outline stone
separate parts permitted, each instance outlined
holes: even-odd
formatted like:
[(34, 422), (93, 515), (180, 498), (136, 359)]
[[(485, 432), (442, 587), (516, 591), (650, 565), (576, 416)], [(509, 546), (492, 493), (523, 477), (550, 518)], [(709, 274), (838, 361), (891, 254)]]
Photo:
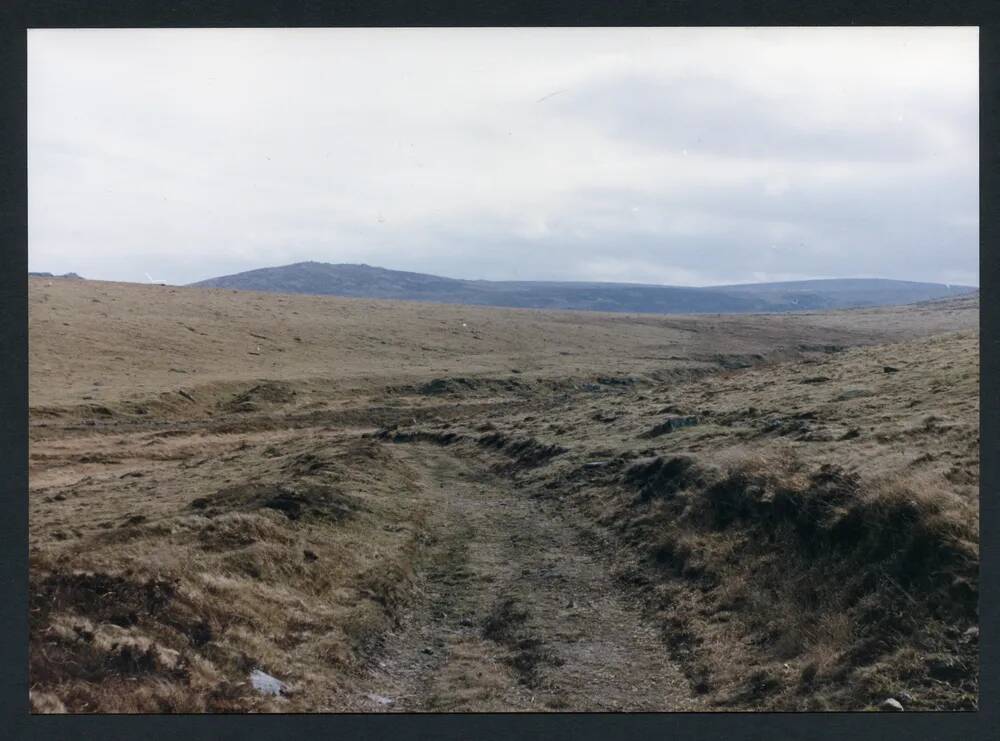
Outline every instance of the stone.
[(897, 700), (893, 698), (887, 698), (880, 706), (880, 710), (891, 712), (902, 712), (904, 709), (901, 703)]
[(250, 675), (250, 680), (252, 685), (255, 689), (263, 694), (273, 696), (279, 696), (285, 692), (288, 688), (285, 683), (270, 675), (258, 669), (254, 669)]

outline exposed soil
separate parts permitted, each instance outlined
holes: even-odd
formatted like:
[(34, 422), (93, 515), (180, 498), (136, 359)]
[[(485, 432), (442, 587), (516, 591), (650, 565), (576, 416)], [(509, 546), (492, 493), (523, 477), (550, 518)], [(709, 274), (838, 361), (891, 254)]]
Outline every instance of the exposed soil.
[(595, 711), (691, 710), (700, 706), (653, 625), (643, 616), (642, 607), (616, 586), (606, 562), (554, 508), (519, 491), (507, 481), (444, 451), (423, 446), (405, 454), (421, 468), (422, 486), (435, 500), (428, 525), (435, 538), (426, 567), (416, 583), (424, 598), (402, 615), (403, 630), (388, 638), (375, 675), (379, 695), (393, 697), (396, 710), (469, 711), (555, 710), (584, 708)]

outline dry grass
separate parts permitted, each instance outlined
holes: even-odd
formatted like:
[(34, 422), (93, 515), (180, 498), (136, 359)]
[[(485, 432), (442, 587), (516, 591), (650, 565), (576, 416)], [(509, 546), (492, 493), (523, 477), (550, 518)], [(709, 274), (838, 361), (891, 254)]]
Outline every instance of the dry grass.
[[(865, 707), (903, 690), (921, 695), (927, 706), (973, 707), (975, 703), (976, 647), (941, 632), (944, 626), (960, 633), (976, 624), (978, 547), (976, 529), (965, 502), (944, 489), (912, 488), (915, 482), (868, 482), (827, 465), (814, 470), (759, 459), (725, 471), (705, 487), (679, 491), (659, 509), (655, 521), (646, 520), (654, 563), (691, 583), (687, 597), (708, 624), (721, 614), (740, 623), (740, 630), (752, 647), (747, 656), (758, 669), (749, 678), (725, 645), (709, 646), (704, 652), (718, 686), (737, 685), (722, 702), (787, 709), (808, 709), (821, 700), (832, 707)], [(933, 668), (943, 652), (954, 659), (948, 686), (940, 685)], [(911, 652), (919, 647), (922, 661), (913, 665)], [(797, 671), (800, 682), (789, 682), (788, 673)]]
[[(978, 337), (975, 304), (776, 317), (639, 317), (428, 306), (67, 281), (48, 288), (32, 280), (30, 509), (31, 613), (31, 703), (35, 712), (204, 712), (368, 710), (372, 662), (415, 598), (415, 577), (434, 537), (425, 482), (393, 443), (433, 444), (508, 483), (512, 492), (563, 503), (564, 518), (595, 538), (609, 570), (644, 603), (699, 699), (724, 709), (860, 709), (897, 695), (909, 709), (955, 709), (975, 706), (978, 543)], [(429, 682), (428, 709), (506, 709), (496, 693), (514, 683), (531, 697), (537, 661), (559, 668), (545, 642), (559, 619), (541, 615), (529, 635), (518, 629), (521, 600), (476, 638), (449, 638), (450, 661)], [(256, 667), (288, 683), (286, 696), (268, 699), (251, 689), (247, 675)]]
[(190, 403), (175, 393), (243, 382), (249, 386), (263, 379), (282, 382), (315, 379), (364, 389), (376, 384), (428, 383), (441, 376), (508, 376), (513, 368), (521, 372), (521, 380), (581, 378), (612, 374), (714, 368), (723, 356), (740, 363), (748, 359), (791, 357), (799, 346), (849, 345), (965, 328), (979, 316), (975, 299), (956, 299), (953, 309), (894, 308), (824, 314), (757, 316), (662, 316), (506, 309), (241, 292), (222, 289), (180, 288), (97, 281), (29, 279), (29, 397), (32, 408), (121, 405), (124, 400), (147, 408), (149, 415), (185, 410)]
[[(171, 492), (171, 485), (196, 482), (161, 480), (160, 498), (171, 500), (152, 519), (107, 529), (80, 523), (81, 535), (32, 551), (31, 676), (33, 707), (39, 713), (54, 708), (53, 697), (69, 712), (236, 712), (338, 707), (338, 688), (362, 670), (379, 636), (393, 624), (400, 604), (406, 601), (422, 516), (404, 471), (373, 444), (351, 444), (351, 464), (330, 462), (325, 473), (291, 481), (230, 485), (202, 497), (200, 490)], [(291, 685), (286, 698), (263, 698), (249, 688), (247, 678), (254, 667), (274, 675)], [(377, 461), (380, 487), (366, 487), (363, 498), (341, 493), (348, 481), (359, 484)], [(272, 481), (295, 454), (269, 458)], [(259, 455), (259, 447), (241, 451), (248, 460)], [(44, 542), (45, 529), (35, 528), (34, 536)], [(338, 483), (311, 483), (314, 478)]]
[[(631, 399), (613, 398), (576, 411), (576, 455), (559, 461), (533, 477), (538, 492), (549, 497), (572, 491), (574, 506), (605, 525), (644, 565), (626, 569), (626, 580), (646, 585), (643, 595), (687, 669), (691, 684), (721, 707), (805, 710), (876, 707), (885, 697), (906, 693), (905, 706), (916, 709), (970, 709), (977, 703), (978, 499), (978, 335), (964, 332), (896, 345), (845, 351), (824, 359), (716, 376), (678, 387), (648, 387)], [(657, 437), (653, 446), (633, 447), (664, 414), (697, 416), (699, 424)], [(597, 435), (583, 425), (583, 415), (615, 419)], [(590, 472), (579, 467), (583, 458), (609, 458), (611, 465)], [(821, 373), (829, 382), (801, 383)], [(864, 387), (865, 395), (844, 392)]]

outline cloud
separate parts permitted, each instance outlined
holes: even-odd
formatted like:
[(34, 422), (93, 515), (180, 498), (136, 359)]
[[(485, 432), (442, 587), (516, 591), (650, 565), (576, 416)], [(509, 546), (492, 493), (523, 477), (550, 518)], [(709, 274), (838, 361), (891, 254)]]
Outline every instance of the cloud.
[[(778, 159), (788, 162), (874, 162), (891, 164), (948, 153), (948, 141), (935, 136), (941, 126), (960, 131), (968, 141), (976, 138), (977, 110), (960, 99), (953, 107), (942, 107), (934, 97), (928, 102), (918, 94), (880, 103), (841, 91), (818, 91), (805, 85), (793, 93), (771, 93), (750, 89), (736, 80), (699, 76), (670, 79), (634, 76), (602, 80), (564, 96), (554, 105), (569, 116), (590, 118), (604, 127), (608, 135), (650, 147), (688, 154), (745, 159)], [(816, 106), (817, 92), (839, 93), (843, 107)]]
[(223, 273), (301, 260), (350, 261), (471, 278), (618, 280), (694, 284), (756, 280), (760, 275), (806, 277), (862, 275), (978, 283), (978, 50), (975, 29), (366, 29), (34, 30), (29, 33), (29, 262), (31, 269), (123, 280), (143, 280), (146, 272), (179, 284)]

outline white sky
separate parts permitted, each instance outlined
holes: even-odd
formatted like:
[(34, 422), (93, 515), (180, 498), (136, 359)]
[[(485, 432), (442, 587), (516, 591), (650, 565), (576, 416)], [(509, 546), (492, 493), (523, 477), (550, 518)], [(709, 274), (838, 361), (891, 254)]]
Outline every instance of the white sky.
[(29, 32), (29, 269), (104, 279), (183, 283), (238, 271), (305, 260), (356, 262), (463, 278), (631, 281), (691, 285), (820, 277), (882, 277), (978, 285), (978, 31), (968, 28), (797, 29), (368, 29), (34, 30)]

